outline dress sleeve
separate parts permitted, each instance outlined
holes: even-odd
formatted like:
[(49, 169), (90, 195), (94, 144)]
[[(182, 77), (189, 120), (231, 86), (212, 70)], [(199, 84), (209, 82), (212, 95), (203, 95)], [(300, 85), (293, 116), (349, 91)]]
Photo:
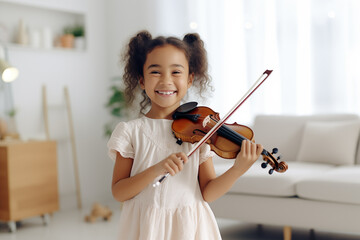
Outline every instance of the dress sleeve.
[(211, 150), (210, 145), (206, 144), (203, 144), (200, 148), (199, 165), (206, 161), (207, 160), (211, 157), (212, 157), (216, 154), (212, 151)]
[(134, 149), (131, 140), (131, 135), (130, 133), (131, 129), (128, 123), (124, 122), (120, 122), (116, 127), (113, 132), (107, 144), (108, 150), (108, 155), (111, 159), (115, 161), (116, 159), (116, 153), (119, 152), (122, 157), (127, 158), (134, 158)]

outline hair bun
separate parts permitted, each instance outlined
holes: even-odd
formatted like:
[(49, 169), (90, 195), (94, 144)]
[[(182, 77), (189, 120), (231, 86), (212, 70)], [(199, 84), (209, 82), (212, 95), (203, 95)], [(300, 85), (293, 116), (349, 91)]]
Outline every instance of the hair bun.
[(139, 32), (136, 36), (137, 39), (142, 42), (147, 42), (147, 41), (152, 39), (152, 35), (147, 31), (143, 31)]
[(195, 42), (200, 40), (200, 36), (196, 33), (189, 33), (191, 34), (186, 34), (184, 37), (183, 41), (184, 41), (189, 44), (191, 44)]

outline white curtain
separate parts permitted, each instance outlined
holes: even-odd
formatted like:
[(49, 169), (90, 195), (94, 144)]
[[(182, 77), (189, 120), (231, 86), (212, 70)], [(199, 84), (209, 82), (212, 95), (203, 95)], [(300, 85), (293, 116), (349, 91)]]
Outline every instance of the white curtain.
[(207, 47), (215, 91), (210, 104), (222, 114), (226, 113), (239, 99), (259, 76), (268, 68), (274, 71), (268, 79), (241, 108), (233, 118), (237, 121), (250, 122), (256, 114), (309, 114), (346, 112), (360, 114), (360, 75), (358, 71), (360, 64), (360, 1), (356, 0), (214, 0), (188, 0), (187, 4), (188, 8), (187, 21), (195, 23), (196, 29), (204, 39)]

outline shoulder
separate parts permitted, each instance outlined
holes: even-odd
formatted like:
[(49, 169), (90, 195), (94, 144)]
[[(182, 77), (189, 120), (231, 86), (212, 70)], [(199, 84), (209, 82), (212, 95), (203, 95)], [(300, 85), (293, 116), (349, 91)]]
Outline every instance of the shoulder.
[(116, 125), (115, 129), (123, 128), (126, 129), (133, 128), (138, 126), (142, 124), (142, 118), (139, 118), (131, 120), (124, 122), (120, 122)]
[(116, 126), (113, 132), (113, 135), (123, 134), (125, 133), (129, 134), (135, 130), (141, 128), (142, 123), (142, 119), (140, 118), (136, 119), (135, 119), (125, 122), (119, 122)]

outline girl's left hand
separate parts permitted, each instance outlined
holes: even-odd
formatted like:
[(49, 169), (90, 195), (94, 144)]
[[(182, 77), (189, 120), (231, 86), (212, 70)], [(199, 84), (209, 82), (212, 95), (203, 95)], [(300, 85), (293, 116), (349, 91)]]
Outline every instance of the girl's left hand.
[(242, 140), (241, 150), (238, 154), (234, 163), (233, 168), (239, 171), (241, 175), (247, 171), (259, 157), (262, 151), (263, 151), (263, 147), (261, 144), (257, 144), (248, 140)]

